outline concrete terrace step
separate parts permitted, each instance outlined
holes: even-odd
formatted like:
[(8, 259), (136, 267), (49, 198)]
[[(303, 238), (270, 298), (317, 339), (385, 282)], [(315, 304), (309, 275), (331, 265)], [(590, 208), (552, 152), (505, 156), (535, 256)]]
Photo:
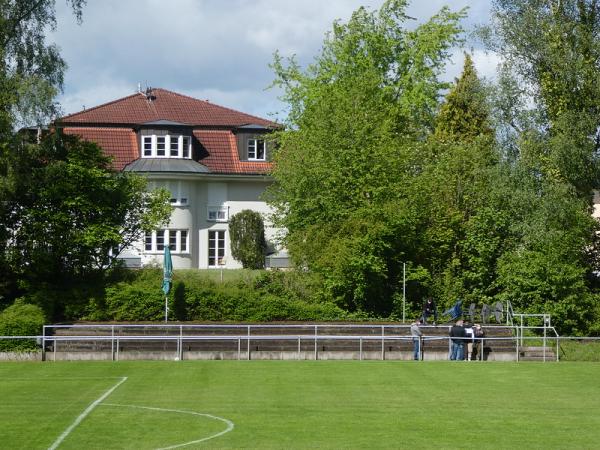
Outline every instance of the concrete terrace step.
[[(370, 355), (370, 359), (377, 358), (408, 359), (412, 353), (413, 347), (409, 326), (395, 323), (377, 324), (305, 324), (204, 324), (200, 325), (182, 324), (125, 324), (121, 325), (89, 324), (82, 326), (63, 326), (47, 329), (54, 332), (46, 349), (50, 351), (73, 355), (97, 352), (110, 354), (114, 357), (114, 352), (147, 354), (149, 359), (155, 358), (157, 353), (172, 353), (178, 350), (189, 353), (221, 355), (214, 358), (221, 358), (224, 353), (250, 352), (267, 357), (287, 354), (308, 355), (327, 354), (331, 358), (345, 358), (349, 355)], [(484, 359), (515, 355), (515, 346), (510, 327), (484, 326), (487, 339), (484, 343)], [(449, 348), (448, 336), (451, 324), (421, 326), (424, 335), (422, 351), (425, 359), (446, 359)]]
[(519, 347), (519, 360), (524, 361), (556, 361), (556, 356), (554, 348), (550, 347), (543, 347), (528, 346), (524, 347)]

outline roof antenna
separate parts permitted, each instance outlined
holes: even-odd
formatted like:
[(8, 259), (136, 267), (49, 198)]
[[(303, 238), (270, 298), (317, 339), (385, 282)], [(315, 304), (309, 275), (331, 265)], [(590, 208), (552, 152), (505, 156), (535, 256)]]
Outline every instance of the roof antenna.
[(151, 102), (153, 100), (156, 98), (154, 94), (153, 95), (153, 90), (151, 87), (147, 87), (144, 94), (147, 100)]

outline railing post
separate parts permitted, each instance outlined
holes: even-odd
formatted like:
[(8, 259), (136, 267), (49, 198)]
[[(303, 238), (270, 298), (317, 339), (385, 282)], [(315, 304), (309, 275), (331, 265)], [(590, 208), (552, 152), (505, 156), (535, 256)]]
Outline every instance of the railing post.
[(182, 344), (183, 334), (183, 325), (180, 325), (179, 345), (179, 352), (178, 356), (180, 360), (183, 360), (183, 348)]
[(119, 337), (117, 334), (116, 341), (117, 348), (116, 351), (116, 361), (119, 361)]
[(301, 358), (301, 338), (302, 337), (298, 336), (298, 360), (302, 359)]
[(318, 334), (318, 325), (315, 325), (314, 340), (314, 359), (317, 360), (318, 360), (318, 342), (317, 338)]
[(543, 328), (543, 362), (546, 362), (546, 349), (547, 339), (546, 341), (547, 335), (546, 320), (546, 316), (544, 313), (543, 318), (544, 325)]
[(250, 332), (250, 327), (248, 324), (247, 331), (247, 360), (250, 360), (250, 336), (251, 330)]
[(115, 360), (114, 341), (114, 325), (111, 325), (111, 361), (113, 361)]
[(43, 326), (42, 341), (42, 351), (41, 355), (42, 361), (44, 361), (46, 360), (45, 355), (45, 346), (46, 338), (45, 340), (46, 334), (46, 325)]
[(382, 336), (381, 345), (381, 359), (382, 361), (385, 360), (385, 327), (383, 324), (381, 327)]
[(521, 342), (520, 343), (522, 347), (523, 345), (523, 321), (524, 317), (522, 313), (520, 316), (520, 338)]
[(362, 335), (359, 339), (359, 360), (363, 361), (361, 360), (363, 359), (362, 357)]

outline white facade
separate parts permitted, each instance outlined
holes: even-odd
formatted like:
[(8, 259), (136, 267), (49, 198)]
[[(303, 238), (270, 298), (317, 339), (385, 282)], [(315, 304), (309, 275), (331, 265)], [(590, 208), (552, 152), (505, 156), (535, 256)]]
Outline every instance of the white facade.
[(166, 188), (171, 192), (171, 202), (174, 208), (169, 224), (157, 233), (162, 234), (162, 241), (157, 242), (156, 231), (152, 237), (152, 246), (144, 239), (123, 254), (124, 257), (141, 257), (141, 265), (162, 264), (164, 245), (170, 245), (174, 269), (200, 269), (219, 268), (234, 269), (242, 267), (241, 263), (232, 257), (228, 226), (230, 218), (243, 210), (248, 209), (261, 213), (265, 224), (265, 237), (269, 248), (275, 249), (275, 241), (278, 230), (272, 227), (269, 220), (272, 209), (260, 198), (271, 181), (266, 177), (217, 176), (161, 174), (159, 178), (155, 175), (149, 177), (149, 189)]

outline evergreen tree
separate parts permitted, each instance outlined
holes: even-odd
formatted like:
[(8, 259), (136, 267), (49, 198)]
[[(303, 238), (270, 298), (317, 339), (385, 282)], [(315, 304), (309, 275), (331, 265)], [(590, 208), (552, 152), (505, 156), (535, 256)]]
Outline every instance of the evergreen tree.
[(264, 223), (261, 214), (255, 211), (249, 210), (243, 210), (232, 217), (229, 224), (229, 228), (231, 240), (231, 248), (232, 256), (241, 262), (244, 268), (255, 269), (260, 269), (264, 268), (266, 244), (264, 230)]
[(462, 74), (455, 82), (445, 99), (437, 118), (435, 132), (435, 138), (441, 141), (450, 141), (471, 142), (480, 136), (493, 137), (494, 132), (490, 123), (490, 112), (485, 90), (477, 74), (470, 54), (465, 53), (464, 64)]

